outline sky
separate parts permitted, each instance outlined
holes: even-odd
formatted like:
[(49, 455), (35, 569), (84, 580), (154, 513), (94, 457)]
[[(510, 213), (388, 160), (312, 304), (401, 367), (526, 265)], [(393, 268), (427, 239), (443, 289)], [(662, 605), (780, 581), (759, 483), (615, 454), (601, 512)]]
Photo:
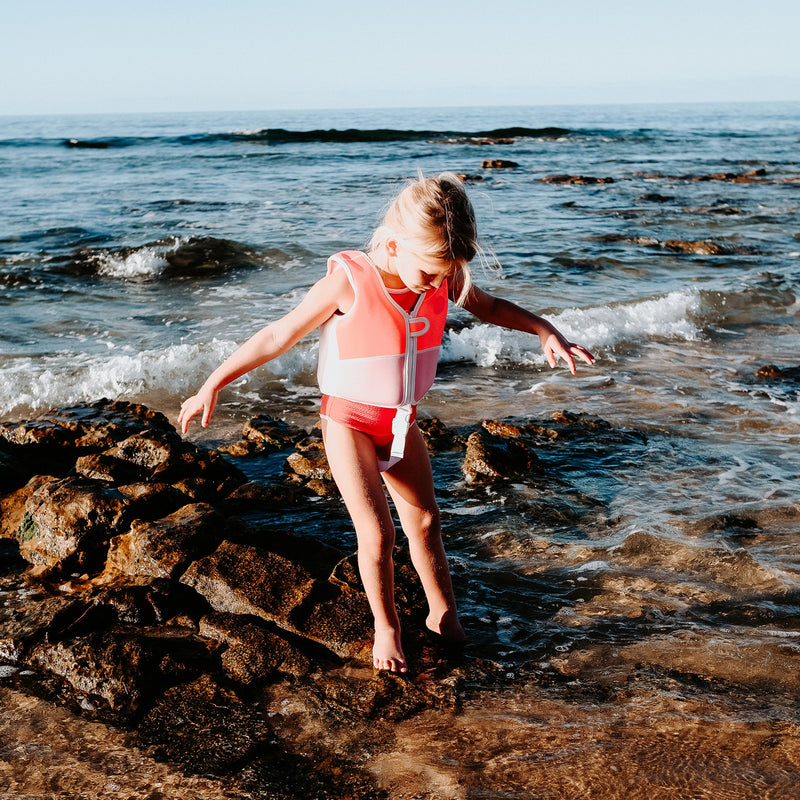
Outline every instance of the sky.
[(229, 111), (297, 109), (667, 102), (800, 101), (799, 0), (554, 0), (370, 0), (0, 0), (0, 115)]

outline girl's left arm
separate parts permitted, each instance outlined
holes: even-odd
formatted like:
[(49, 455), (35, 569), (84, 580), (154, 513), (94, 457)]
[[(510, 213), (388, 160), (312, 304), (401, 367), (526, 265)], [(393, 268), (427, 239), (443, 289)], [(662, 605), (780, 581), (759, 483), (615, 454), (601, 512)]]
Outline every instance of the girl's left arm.
[(567, 340), (556, 327), (546, 320), (509, 301), (490, 294), (473, 285), (463, 306), (467, 310), (479, 319), (488, 323), (533, 334), (538, 336), (546, 359), (551, 368), (555, 366), (559, 357), (565, 361), (572, 374), (576, 373), (575, 356), (592, 365), (595, 357), (583, 346)]

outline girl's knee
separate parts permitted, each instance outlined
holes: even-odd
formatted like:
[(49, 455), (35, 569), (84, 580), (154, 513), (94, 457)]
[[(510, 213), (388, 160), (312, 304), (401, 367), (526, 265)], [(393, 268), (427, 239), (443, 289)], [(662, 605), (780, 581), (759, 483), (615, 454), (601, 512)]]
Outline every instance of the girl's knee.
[(429, 507), (421, 508), (415, 510), (414, 518), (404, 528), (405, 533), (409, 539), (418, 539), (424, 541), (428, 541), (440, 537), (441, 533), (440, 513), (437, 504)]

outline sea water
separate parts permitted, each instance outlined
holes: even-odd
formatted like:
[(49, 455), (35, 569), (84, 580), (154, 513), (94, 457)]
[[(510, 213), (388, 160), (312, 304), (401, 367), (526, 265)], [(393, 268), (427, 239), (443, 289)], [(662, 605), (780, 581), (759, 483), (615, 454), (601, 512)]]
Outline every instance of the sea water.
[[(535, 338), (483, 324), (452, 308), (437, 382), (419, 410), (454, 427), (500, 418), (545, 422), (561, 410), (603, 419), (614, 433), (541, 449), (549, 483), (525, 482), (482, 493), (466, 487), (456, 465), (438, 472), (437, 483), (456, 587), (474, 655), (542, 675), (565, 659), (606, 647), (632, 653), (648, 639), (670, 670), (693, 670), (681, 652), (681, 636), (719, 654), (715, 676), (727, 676), (719, 647), (759, 654), (767, 687), (787, 690), (780, 676), (797, 665), (776, 655), (796, 642), (799, 578), (800, 402), (796, 373), (764, 381), (755, 374), (760, 367), (798, 368), (800, 273), (800, 104), (749, 104), (375, 110), (71, 117), (0, 118), (0, 419), (24, 419), (50, 408), (105, 397), (141, 401), (175, 418), (180, 404), (240, 342), (297, 304), (335, 250), (363, 247), (389, 199), (410, 176), (447, 170), (467, 175), (489, 266), (474, 265), (477, 284), (545, 316), (597, 357), (592, 368), (579, 361), (577, 377), (546, 365)], [(259, 412), (311, 427), (317, 419), (316, 340), (311, 335), (291, 351), (225, 389), (212, 428), (191, 434), (208, 445), (236, 439), (242, 421)], [(531, 713), (522, 690), (497, 700), (496, 718), (524, 719), (531, 737), (546, 723)], [(785, 720), (785, 708), (764, 689), (759, 701), (772, 709), (756, 719)], [(541, 179), (562, 173), (606, 180), (600, 183), (552, 184)], [(579, 704), (570, 724), (592, 726), (590, 708)], [(718, 724), (756, 712), (724, 707)], [(484, 169), (483, 159), (513, 160), (514, 168)], [(314, 523), (320, 537), (328, 534), (323, 513)], [(401, 768), (387, 755), (384, 770)]]

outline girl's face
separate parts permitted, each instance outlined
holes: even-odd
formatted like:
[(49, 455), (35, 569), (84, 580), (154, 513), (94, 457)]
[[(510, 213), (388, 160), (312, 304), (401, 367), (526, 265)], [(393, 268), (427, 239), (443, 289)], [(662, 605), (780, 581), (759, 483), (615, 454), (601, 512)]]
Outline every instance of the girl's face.
[(433, 258), (418, 255), (399, 242), (394, 249), (394, 258), (392, 262), (397, 275), (405, 286), (417, 294), (421, 294), (439, 287), (442, 283), (452, 272), (452, 265)]

